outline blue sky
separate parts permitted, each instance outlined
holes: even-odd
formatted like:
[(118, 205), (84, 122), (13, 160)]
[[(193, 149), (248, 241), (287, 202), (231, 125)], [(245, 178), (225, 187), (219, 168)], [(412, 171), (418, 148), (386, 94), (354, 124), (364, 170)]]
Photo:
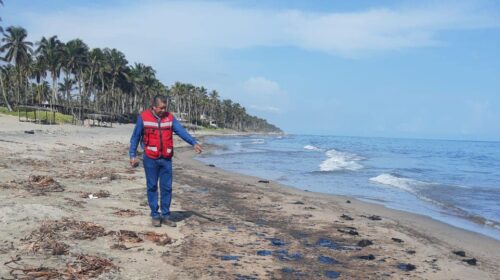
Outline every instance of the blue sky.
[(266, 118), (289, 133), (397, 137), (486, 140), (500, 140), (500, 2), (494, 1), (154, 1), (66, 1), (60, 0), (46, 1), (6, 0), (0, 12), (4, 25), (21, 25), (27, 29), (33, 42), (43, 36), (58, 35), (63, 41), (79, 37), (93, 47), (114, 47), (124, 51), (130, 62), (142, 62), (153, 66), (161, 80), (168, 85), (176, 81), (189, 82), (218, 90), (222, 96), (241, 103), (250, 113)]

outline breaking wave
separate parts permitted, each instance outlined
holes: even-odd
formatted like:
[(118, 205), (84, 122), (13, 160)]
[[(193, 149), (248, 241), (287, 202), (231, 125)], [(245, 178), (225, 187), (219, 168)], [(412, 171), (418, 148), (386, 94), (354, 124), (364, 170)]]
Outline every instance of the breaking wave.
[(370, 181), (393, 187), (401, 189), (415, 194), (415, 188), (425, 186), (430, 184), (416, 180), (397, 176), (398, 175), (388, 174), (384, 173), (375, 177), (373, 177), (369, 179)]
[(345, 152), (341, 152), (333, 149), (326, 152), (327, 159), (323, 161), (320, 165), (320, 170), (324, 172), (333, 171), (340, 171), (345, 170), (354, 171), (364, 168), (359, 162), (364, 159), (363, 158), (355, 154)]
[(320, 151), (321, 149), (315, 146), (311, 145), (307, 145), (303, 147), (305, 150)]

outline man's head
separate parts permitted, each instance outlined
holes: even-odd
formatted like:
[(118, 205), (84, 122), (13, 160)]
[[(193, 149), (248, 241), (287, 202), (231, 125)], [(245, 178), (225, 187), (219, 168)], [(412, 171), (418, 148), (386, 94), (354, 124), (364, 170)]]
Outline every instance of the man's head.
[(155, 114), (159, 116), (160, 116), (166, 112), (167, 111), (168, 103), (168, 99), (166, 96), (162, 95), (157, 95), (153, 98), (152, 103), (152, 109)]

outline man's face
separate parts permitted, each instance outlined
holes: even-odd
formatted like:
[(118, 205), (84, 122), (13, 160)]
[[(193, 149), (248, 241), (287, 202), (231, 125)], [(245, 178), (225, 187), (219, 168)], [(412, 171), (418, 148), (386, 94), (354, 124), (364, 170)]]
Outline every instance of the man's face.
[(154, 111), (156, 115), (160, 116), (164, 114), (166, 112), (167, 104), (166, 102), (158, 101), (156, 105), (156, 106), (153, 107), (153, 111)]

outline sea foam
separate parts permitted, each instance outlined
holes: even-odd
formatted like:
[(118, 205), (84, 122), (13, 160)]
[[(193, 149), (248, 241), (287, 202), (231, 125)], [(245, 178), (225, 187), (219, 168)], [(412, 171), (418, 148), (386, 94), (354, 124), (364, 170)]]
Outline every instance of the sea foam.
[(311, 145), (307, 145), (303, 147), (305, 150), (320, 151), (321, 149), (315, 146)]
[(344, 170), (355, 171), (364, 167), (359, 163), (363, 158), (355, 154), (345, 152), (341, 152), (334, 149), (331, 149), (326, 152), (327, 159), (323, 161), (320, 165), (320, 170), (325, 172), (332, 171), (340, 171)]
[(369, 179), (370, 181), (397, 188), (413, 193), (415, 193), (415, 188), (419, 186), (426, 185), (427, 183), (422, 182), (412, 179), (401, 177), (400, 177), (390, 174), (385, 173)]

